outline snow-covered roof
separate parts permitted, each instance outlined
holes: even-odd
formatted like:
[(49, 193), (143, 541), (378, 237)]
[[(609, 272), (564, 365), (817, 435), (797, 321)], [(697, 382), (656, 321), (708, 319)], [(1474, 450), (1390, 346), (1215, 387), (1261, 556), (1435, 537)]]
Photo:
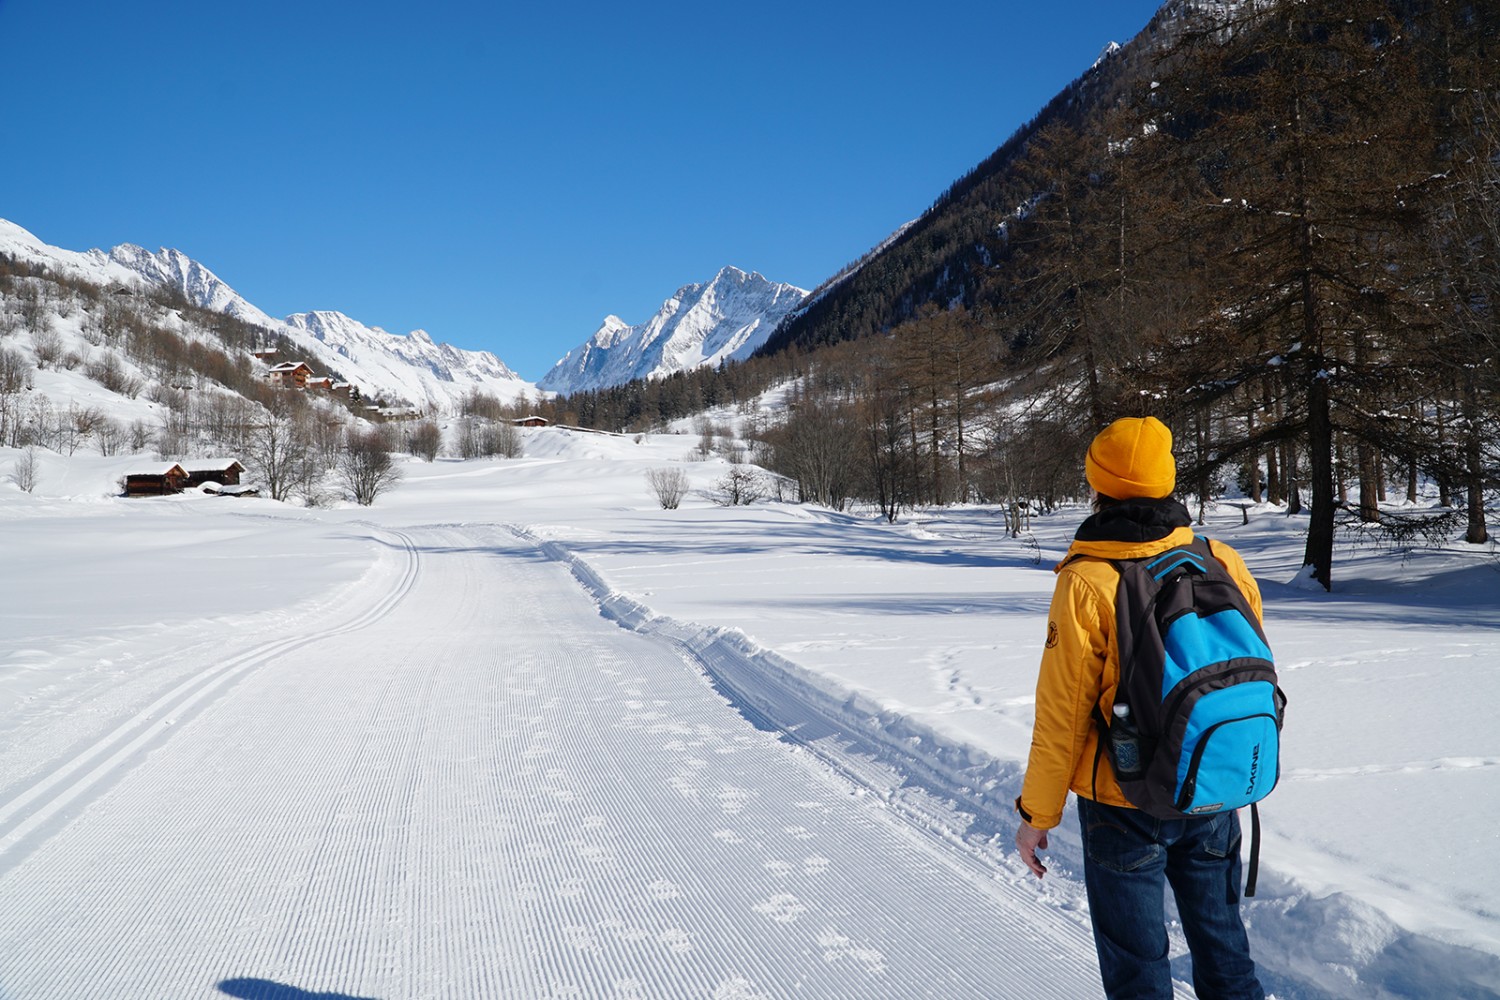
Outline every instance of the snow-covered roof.
[(243, 471), (245, 467), (236, 459), (197, 459), (179, 464), (189, 473), (215, 472), (226, 471), (237, 465)]
[(125, 474), (129, 476), (165, 476), (171, 474), (174, 470), (186, 476), (186, 471), (180, 463), (170, 463), (165, 465), (130, 471)]

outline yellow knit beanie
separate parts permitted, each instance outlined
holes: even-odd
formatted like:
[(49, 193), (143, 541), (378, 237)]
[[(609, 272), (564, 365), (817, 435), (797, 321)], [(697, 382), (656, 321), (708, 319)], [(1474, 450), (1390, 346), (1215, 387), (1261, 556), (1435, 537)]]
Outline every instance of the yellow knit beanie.
[(1097, 435), (1088, 449), (1085, 464), (1086, 477), (1090, 486), (1099, 493), (1118, 500), (1137, 498), (1165, 498), (1175, 489), (1176, 463), (1171, 451), (1172, 437), (1170, 430), (1155, 417), (1117, 419)]

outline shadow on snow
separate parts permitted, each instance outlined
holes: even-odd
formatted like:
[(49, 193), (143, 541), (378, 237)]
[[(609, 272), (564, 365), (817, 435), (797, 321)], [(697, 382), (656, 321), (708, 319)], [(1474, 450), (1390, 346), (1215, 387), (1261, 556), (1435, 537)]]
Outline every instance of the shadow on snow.
[(218, 984), (219, 991), (225, 995), (243, 1000), (375, 1000), (375, 998), (361, 997), (339, 992), (313, 992), (260, 978), (240, 977), (224, 980)]

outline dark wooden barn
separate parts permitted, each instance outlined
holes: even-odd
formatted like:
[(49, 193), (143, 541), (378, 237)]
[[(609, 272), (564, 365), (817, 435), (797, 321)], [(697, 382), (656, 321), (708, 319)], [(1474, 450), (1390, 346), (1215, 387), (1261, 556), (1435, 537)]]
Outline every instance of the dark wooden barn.
[(241, 484), (241, 477), (246, 470), (240, 462), (230, 459), (220, 460), (196, 460), (186, 463), (184, 467), (188, 477), (187, 487), (192, 488), (211, 482), (224, 486), (236, 486)]
[(186, 470), (179, 464), (174, 463), (150, 472), (128, 473), (124, 478), (125, 495), (130, 497), (157, 496), (180, 493), (189, 484), (189, 476)]

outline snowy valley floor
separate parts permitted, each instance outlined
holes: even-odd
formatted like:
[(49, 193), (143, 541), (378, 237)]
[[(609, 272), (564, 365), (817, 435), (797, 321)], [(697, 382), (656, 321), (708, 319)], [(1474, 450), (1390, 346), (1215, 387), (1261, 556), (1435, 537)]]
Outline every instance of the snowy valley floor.
[[(509, 462), (407, 464), (408, 481), (372, 508), (310, 511), (264, 501), (197, 497), (127, 502), (107, 496), (123, 461), (94, 458), (45, 465), (35, 496), (0, 487), (0, 957), (0, 998), (713, 998), (1091, 997), (1098, 995), (1071, 820), (1053, 840), (1052, 875), (1038, 885), (1009, 848), (1053, 565), (1081, 514), (1065, 511), (1011, 540), (988, 508), (936, 512), (897, 523), (787, 504), (725, 509), (693, 496), (676, 512), (657, 509), (643, 471), (680, 461), (701, 489), (724, 472), (716, 463), (686, 463), (689, 437), (615, 438), (550, 430), (527, 434), (528, 458)], [(1266, 806), (1261, 895), (1246, 908), (1258, 959), (1277, 998), (1500, 997), (1500, 730), (1491, 719), (1500, 689), (1500, 558), (1493, 548), (1398, 551), (1341, 545), (1333, 595), (1293, 587), (1305, 525), (1274, 510), (1214, 512), (1207, 531), (1240, 547), (1264, 587), (1269, 632), (1290, 698), (1284, 780)]]

